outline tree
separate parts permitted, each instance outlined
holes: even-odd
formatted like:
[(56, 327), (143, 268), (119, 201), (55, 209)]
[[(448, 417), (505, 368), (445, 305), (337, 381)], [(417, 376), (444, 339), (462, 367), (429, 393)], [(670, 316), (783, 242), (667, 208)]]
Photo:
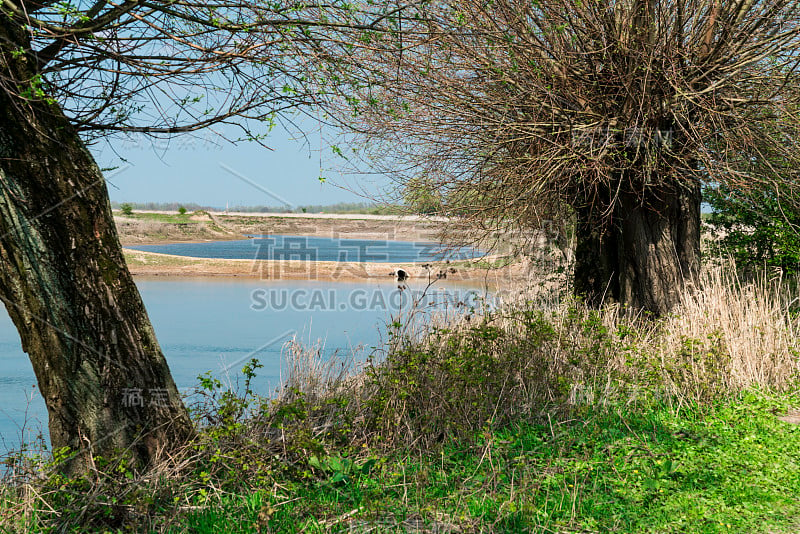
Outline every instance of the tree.
[(779, 268), (783, 273), (792, 274), (800, 271), (800, 211), (791, 205), (783, 205), (781, 193), (775, 190), (747, 191), (746, 195), (721, 187), (713, 187), (704, 191), (704, 198), (714, 210), (709, 220), (715, 234), (714, 250), (719, 256), (731, 255), (738, 267), (746, 271), (762, 272), (765, 267)]
[(96, 1), (3, 0), (0, 11), (0, 296), (21, 336), (23, 349), (29, 354), (49, 415), (52, 448), (74, 451), (66, 471), (85, 470), (93, 454), (108, 456), (125, 449), (143, 466), (155, 460), (160, 453), (192, 435), (192, 427), (131, 276), (125, 264), (113, 219), (104, 178), (86, 147), (87, 143), (102, 137), (137, 134), (167, 136), (220, 124), (240, 128), (240, 139), (260, 140), (280, 117), (279, 112), (310, 102), (314, 95), (303, 89), (305, 48), (316, 46), (317, 36), (333, 29), (341, 33), (350, 19), (351, 7), (345, 3), (239, 2), (151, 0)]
[(340, 121), (353, 123), (353, 130), (366, 146), (366, 161), (377, 159), (393, 175), (437, 177), (440, 195), (478, 225), (490, 229), (507, 226), (537, 227), (545, 219), (573, 219), (576, 236), (574, 290), (595, 305), (611, 300), (658, 314), (672, 310), (685, 286), (695, 284), (700, 266), (700, 207), (702, 183), (723, 183), (739, 191), (772, 184), (775, 176), (751, 172), (743, 162), (760, 159), (764, 150), (780, 152), (786, 162), (798, 162), (798, 145), (778, 142), (758, 121), (766, 114), (798, 118), (790, 102), (796, 101), (797, 51), (800, 46), (800, 3), (792, 1), (644, 0), (573, 1), (447, 0), (416, 5), (396, 15), (392, 33), (363, 36), (360, 47), (328, 52), (327, 58), (339, 68), (349, 65), (349, 75), (338, 80)]
[[(736, 187), (724, 182), (707, 184), (703, 192), (705, 201), (714, 209), (708, 221), (712, 230), (713, 239), (710, 243), (713, 251), (723, 256), (729, 255), (734, 258), (738, 267), (746, 273), (762, 272), (765, 267), (778, 268), (784, 273), (796, 273), (800, 271), (800, 203), (796, 199), (800, 173), (795, 161), (783, 158), (787, 148), (797, 143), (800, 135), (800, 123), (796, 115), (764, 113), (759, 122), (760, 127), (771, 131), (771, 137), (778, 142), (770, 146), (762, 147), (758, 154), (745, 158), (738, 158), (737, 162), (747, 174), (765, 177), (756, 186), (747, 188)], [(785, 145), (782, 150), (776, 151), (772, 147)]]
[(120, 210), (123, 215), (129, 216), (133, 214), (133, 206), (129, 203), (124, 203), (120, 206)]
[(438, 188), (429, 186), (426, 182), (424, 178), (417, 178), (404, 184), (405, 189), (404, 194), (404, 203), (412, 213), (427, 215), (437, 215), (442, 209), (442, 200), (440, 196)]

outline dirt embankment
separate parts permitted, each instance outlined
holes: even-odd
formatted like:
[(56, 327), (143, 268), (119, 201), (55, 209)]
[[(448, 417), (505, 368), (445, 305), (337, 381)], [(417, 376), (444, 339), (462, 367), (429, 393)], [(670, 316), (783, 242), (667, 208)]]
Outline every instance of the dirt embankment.
[(351, 218), (335, 217), (326, 217), (322, 215), (311, 215), (303, 218), (293, 214), (290, 216), (273, 215), (269, 216), (215, 215), (216, 219), (227, 228), (234, 228), (242, 234), (279, 234), (324, 237), (336, 239), (360, 239), (414, 241), (436, 241), (439, 223), (420, 219), (406, 217), (394, 219), (382, 218), (361, 218), (355, 215)]
[(181, 221), (175, 222), (154, 217), (144, 217), (136, 213), (135, 217), (116, 216), (115, 221), (122, 245), (153, 244), (176, 242), (207, 241), (244, 238), (241, 234), (234, 229), (225, 227), (215, 222), (211, 215), (207, 214), (192, 215)]
[(279, 234), (349, 239), (395, 240), (408, 241), (436, 241), (439, 222), (407, 217), (393, 219), (387, 218), (366, 218), (356, 215), (345, 218), (341, 216), (308, 215), (302, 217), (296, 214), (243, 215), (199, 212), (183, 218), (157, 213), (138, 212), (130, 217), (116, 216), (117, 228), (123, 245), (150, 244), (173, 242), (204, 241), (231, 239), (242, 239), (249, 234)]

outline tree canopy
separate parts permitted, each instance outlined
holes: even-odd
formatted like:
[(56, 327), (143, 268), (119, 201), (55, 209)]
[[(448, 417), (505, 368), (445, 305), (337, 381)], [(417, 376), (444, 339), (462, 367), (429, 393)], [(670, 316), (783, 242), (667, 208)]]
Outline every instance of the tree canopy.
[[(798, 124), (797, 51), (800, 47), (800, 4), (793, 1), (642, 0), (576, 1), (454, 0), (408, 7), (398, 18), (393, 32), (371, 36), (334, 57), (335, 65), (348, 65), (349, 77), (342, 77), (341, 121), (351, 123), (355, 136), (366, 140), (368, 161), (412, 184), (419, 175), (462, 215), (490, 228), (507, 225), (535, 227), (545, 218), (577, 218), (578, 249), (575, 288), (591, 298), (607, 297), (660, 313), (670, 309), (685, 281), (693, 281), (698, 268), (700, 183), (717, 183), (742, 192), (787, 181), (787, 174), (756, 172), (779, 159), (784, 170), (796, 172), (800, 158), (797, 141), (765, 125), (765, 117), (780, 117), (783, 124)], [(790, 179), (786, 202), (795, 200), (797, 186)]]
[(380, 18), (355, 20), (355, 8), (347, 2), (259, 2), (127, 0), (69, 1), (3, 0), (0, 9), (14, 35), (3, 38), (5, 51), (22, 68), (16, 77), (7, 72), (0, 77), (0, 86), (20, 103), (40, 99), (59, 106), (86, 140), (116, 132), (173, 135), (224, 123), (240, 128), (244, 139), (262, 139), (279, 112), (313, 103), (315, 94), (305, 89), (309, 51), (324, 39), (339, 38), (359, 28), (380, 29)]

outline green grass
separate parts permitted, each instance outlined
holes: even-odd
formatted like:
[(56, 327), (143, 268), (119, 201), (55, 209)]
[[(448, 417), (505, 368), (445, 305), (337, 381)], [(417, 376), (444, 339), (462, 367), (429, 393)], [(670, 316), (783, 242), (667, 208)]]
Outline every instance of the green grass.
[(153, 213), (143, 213), (134, 211), (131, 215), (125, 215), (120, 211), (115, 211), (114, 215), (131, 219), (166, 223), (177, 224), (196, 224), (198, 221), (191, 220), (192, 213), (187, 213), (182, 215), (177, 213), (173, 214)]
[(773, 412), (786, 410), (788, 400), (750, 392), (742, 398), (704, 408), (642, 407), (591, 408), (560, 423), (551, 419), (482, 435), (470, 446), (449, 445), (436, 454), (421, 457), (400, 452), (382, 456), (369, 471), (357, 468), (365, 460), (357, 461), (343, 479), (341, 468), (309, 469), (304, 479), (291, 481), (276, 490), (257, 487), (247, 494), (227, 494), (218, 501), (206, 501), (204, 509), (188, 513), (171, 533), (255, 532), (268, 524), (274, 532), (323, 532), (355, 526), (401, 531), (423, 523), (430, 529), (454, 524), (467, 531), (522, 532), (785, 532), (800, 528), (800, 427), (777, 420)]

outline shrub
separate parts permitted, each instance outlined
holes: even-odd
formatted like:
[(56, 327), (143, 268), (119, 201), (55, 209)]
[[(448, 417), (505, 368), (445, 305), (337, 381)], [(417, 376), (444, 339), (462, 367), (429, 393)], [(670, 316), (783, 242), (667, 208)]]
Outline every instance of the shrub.
[(599, 311), (569, 300), (546, 311), (538, 301), (524, 301), (491, 314), (476, 324), (464, 323), (444, 329), (435, 329), (424, 341), (401, 344), (382, 363), (368, 367), (364, 388), (359, 394), (367, 409), (363, 415), (364, 431), (376, 433), (386, 443), (425, 448), (450, 439), (466, 440), (486, 430), (537, 419), (541, 414), (586, 409), (590, 405), (612, 405), (655, 402), (707, 404), (752, 387), (786, 390), (794, 385), (800, 369), (800, 319), (794, 311), (793, 293), (784, 282), (761, 279), (744, 283), (728, 265), (712, 267), (703, 274), (699, 290), (686, 293), (675, 314), (655, 320), (609, 306)]
[(788, 192), (779, 189), (750, 191), (746, 193), (732, 191), (723, 187), (707, 188), (704, 193), (705, 201), (710, 204), (714, 211), (708, 221), (713, 227), (716, 238), (711, 249), (716, 255), (725, 254), (733, 257), (738, 267), (747, 271), (760, 270), (766, 266), (778, 268), (785, 273), (800, 273), (800, 208), (789, 201)]
[(485, 426), (503, 426), (519, 416), (526, 418), (552, 399), (552, 392), (558, 388), (557, 375), (562, 363), (558, 357), (558, 341), (552, 326), (541, 313), (531, 311), (507, 317), (498, 325), (489, 318), (477, 325), (455, 329), (435, 329), (424, 343), (408, 345), (389, 355), (384, 363), (369, 368), (367, 372), (367, 424), (386, 441), (412, 443), (426, 447), (450, 438), (470, 436)]
[(129, 203), (123, 203), (120, 207), (122, 214), (129, 216), (133, 214), (133, 206)]

